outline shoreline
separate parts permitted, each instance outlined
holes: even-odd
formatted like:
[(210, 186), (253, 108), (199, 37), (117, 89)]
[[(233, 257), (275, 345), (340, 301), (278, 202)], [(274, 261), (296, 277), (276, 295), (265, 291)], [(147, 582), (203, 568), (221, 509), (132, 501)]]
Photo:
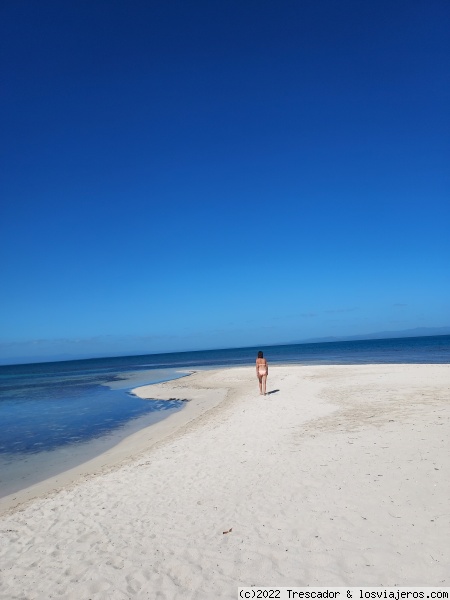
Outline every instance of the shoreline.
[[(177, 411), (182, 410), (183, 405), (173, 406), (169, 403), (156, 402), (147, 406), (136, 418), (131, 411), (129, 418), (116, 423), (109, 429), (103, 430), (77, 442), (63, 443), (47, 447), (47, 443), (41, 443), (39, 451), (31, 452), (27, 449), (20, 452), (6, 452), (4, 446), (0, 458), (0, 507), (3, 500), (8, 497), (17, 502), (24, 491), (36, 485), (46, 489), (47, 485), (41, 486), (46, 481), (50, 486), (60, 478), (64, 478), (64, 484), (71, 479), (63, 475), (70, 470), (76, 478), (76, 471), (86, 463), (106, 453), (135, 433), (152, 426)], [(139, 397), (132, 393), (133, 388), (141, 386), (176, 380), (190, 375), (194, 371), (186, 369), (170, 369), (166, 368), (143, 371), (122, 371), (119, 376), (113, 375), (111, 381), (98, 383), (98, 388), (105, 388), (105, 394), (111, 397), (112, 405), (120, 395), (122, 405), (135, 404), (145, 405)], [(73, 435), (69, 428), (67, 436)], [(106, 409), (108, 400), (103, 400)], [(97, 399), (90, 397), (91, 403)]]
[[(51, 495), (69, 486), (77, 485), (78, 481), (100, 476), (104, 473), (119, 467), (123, 464), (133, 460), (142, 453), (150, 450), (153, 446), (187, 425), (191, 420), (195, 419), (203, 412), (215, 407), (223, 398), (216, 398), (217, 393), (213, 392), (211, 396), (211, 406), (206, 406), (203, 399), (194, 400), (193, 404), (186, 402), (183, 407), (164, 417), (124, 437), (119, 437), (117, 442), (103, 451), (97, 453), (80, 463), (42, 480), (0, 498), (0, 516), (21, 508), (34, 500)], [(188, 378), (201, 371), (189, 370), (179, 377), (155, 383), (141, 385), (135, 388), (130, 388), (127, 392), (144, 400), (165, 400), (165, 394), (158, 387)], [(144, 388), (147, 395), (141, 395)], [(158, 395), (150, 394), (150, 390)]]
[(59, 491), (52, 491), (0, 517), (0, 530), (5, 542), (0, 549), (6, 578), (0, 589), (7, 598), (13, 589), (26, 596), (49, 597), (50, 592), (69, 598), (87, 597), (144, 598), (150, 589), (163, 597), (208, 599), (213, 588), (217, 597), (234, 598), (238, 585), (295, 586), (439, 586), (450, 585), (448, 566), (450, 562), (448, 496), (450, 492), (448, 443), (450, 371), (449, 364), (421, 365), (300, 366), (271, 364), (266, 398), (258, 395), (254, 366), (202, 371), (182, 379), (138, 388), (140, 397), (189, 399), (184, 409), (171, 416), (172, 425), (156, 438), (149, 431), (140, 450), (130, 439), (131, 456), (117, 451), (115, 465), (97, 465), (97, 471), (82, 476)]

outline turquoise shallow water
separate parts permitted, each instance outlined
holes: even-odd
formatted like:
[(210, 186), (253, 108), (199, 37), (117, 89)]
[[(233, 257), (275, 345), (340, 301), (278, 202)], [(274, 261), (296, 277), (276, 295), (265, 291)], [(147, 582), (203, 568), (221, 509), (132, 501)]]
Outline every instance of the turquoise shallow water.
[[(144, 401), (130, 394), (130, 388), (183, 376), (188, 369), (253, 364), (258, 348), (231, 349), (139, 356), (133, 356), (22, 365), (0, 366), (0, 496), (84, 461), (96, 453), (102, 452), (130, 433), (146, 426), (181, 408), (181, 403), (175, 402)], [(261, 348), (270, 363), (327, 364), (400, 363), (450, 363), (450, 336), (429, 337), (287, 345)]]

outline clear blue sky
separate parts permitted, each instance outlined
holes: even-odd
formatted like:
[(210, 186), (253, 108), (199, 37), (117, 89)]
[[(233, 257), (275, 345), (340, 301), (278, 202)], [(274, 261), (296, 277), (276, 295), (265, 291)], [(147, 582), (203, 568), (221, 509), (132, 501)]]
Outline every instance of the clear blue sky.
[(10, 357), (136, 353), (288, 342), (305, 338), (450, 325), (450, 41), (450, 4), (445, 0), (172, 1), (41, 1), (3, 2), (0, 11), (2, 76), (1, 223), (0, 359)]

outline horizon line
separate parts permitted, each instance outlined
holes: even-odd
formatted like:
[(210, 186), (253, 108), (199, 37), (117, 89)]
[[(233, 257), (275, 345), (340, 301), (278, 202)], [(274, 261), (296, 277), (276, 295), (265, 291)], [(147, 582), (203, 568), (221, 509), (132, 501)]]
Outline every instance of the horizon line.
[[(176, 350), (159, 352), (137, 353), (120, 353), (108, 355), (99, 354), (95, 355), (81, 356), (70, 358), (55, 358), (43, 360), (38, 359), (36, 360), (31, 357), (18, 360), (25, 360), (25, 362), (4, 362), (0, 358), (0, 367), (7, 366), (19, 366), (71, 362), (92, 360), (122, 358), (127, 357), (136, 357), (209, 352), (217, 351), (250, 349), (255, 348), (266, 348), (297, 345), (321, 344), (330, 344), (348, 341), (351, 342), (411, 338), (434, 337), (446, 336), (450, 335), (450, 326), (444, 326), (431, 328), (425, 327), (403, 330), (403, 336), (401, 331), (390, 331), (375, 332), (366, 334), (339, 336), (324, 336), (320, 338), (308, 338), (303, 340), (269, 344), (263, 344), (244, 346), (234, 346), (207, 348), (191, 350)], [(448, 330), (448, 333), (425, 333), (421, 334), (413, 333), (423, 329)], [(389, 333), (395, 334), (390, 338)], [(13, 361), (19, 359), (10, 359)]]

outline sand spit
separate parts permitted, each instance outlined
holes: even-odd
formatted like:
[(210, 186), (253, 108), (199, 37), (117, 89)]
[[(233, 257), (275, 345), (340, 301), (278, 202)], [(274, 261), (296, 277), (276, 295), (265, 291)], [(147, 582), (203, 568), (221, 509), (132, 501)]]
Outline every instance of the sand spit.
[[(116, 466), (97, 464), (97, 468), (61, 490), (49, 492), (4, 514), (0, 519), (1, 549), (1, 598), (127, 599), (132, 598), (185, 599), (236, 598), (238, 585), (321, 586), (450, 586), (450, 541), (449, 481), (450, 365), (363, 365), (359, 366), (271, 366), (267, 397), (259, 396), (253, 366), (200, 372), (187, 378), (134, 390), (142, 397), (188, 399), (185, 409), (128, 441), (126, 456), (117, 449)], [(135, 442), (134, 459), (129, 458)]]

